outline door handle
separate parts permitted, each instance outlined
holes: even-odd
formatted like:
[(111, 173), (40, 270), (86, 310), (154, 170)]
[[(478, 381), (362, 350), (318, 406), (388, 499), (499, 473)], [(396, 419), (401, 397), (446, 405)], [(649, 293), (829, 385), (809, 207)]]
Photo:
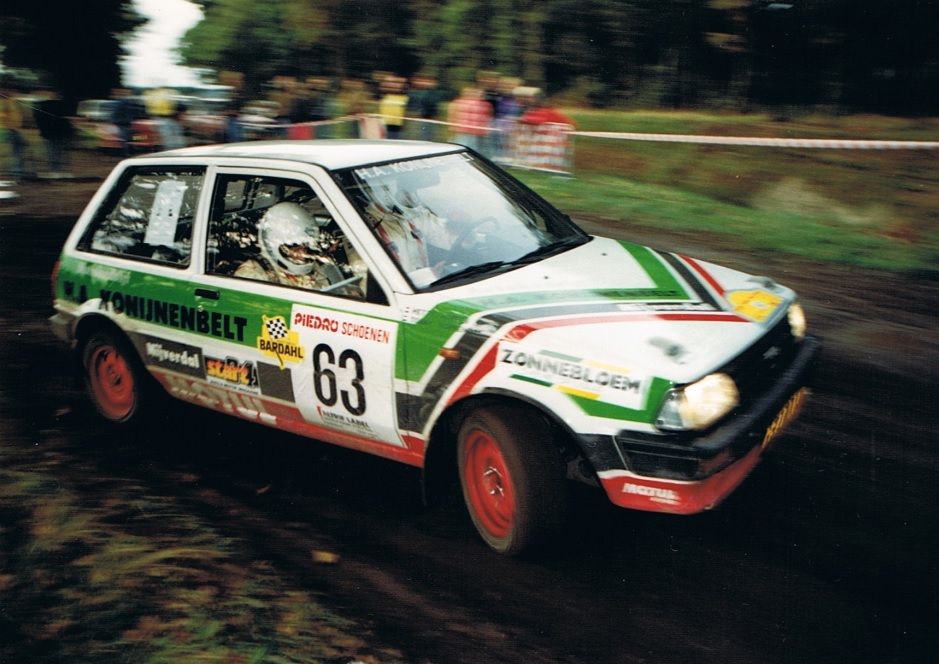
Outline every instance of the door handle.
[(220, 300), (220, 292), (216, 290), (203, 288), (195, 288), (195, 296), (207, 299), (214, 300)]

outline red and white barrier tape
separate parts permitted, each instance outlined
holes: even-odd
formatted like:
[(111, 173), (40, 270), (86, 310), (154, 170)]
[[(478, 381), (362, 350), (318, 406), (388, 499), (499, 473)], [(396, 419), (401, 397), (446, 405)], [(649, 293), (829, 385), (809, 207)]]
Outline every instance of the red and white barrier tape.
[(931, 141), (863, 140), (821, 139), (799, 139), (715, 136), (664, 134), (573, 131), (572, 135), (585, 137), (663, 142), (772, 147), (779, 147), (817, 149), (853, 149), (876, 150), (920, 150), (939, 149), (939, 142)]

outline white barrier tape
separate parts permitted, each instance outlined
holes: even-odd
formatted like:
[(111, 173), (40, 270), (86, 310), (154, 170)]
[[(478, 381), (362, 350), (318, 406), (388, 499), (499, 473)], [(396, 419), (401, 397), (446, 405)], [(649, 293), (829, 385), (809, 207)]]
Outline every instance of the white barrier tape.
[(262, 123), (247, 121), (238, 121), (240, 126), (249, 128), (268, 129), (288, 129), (291, 127), (314, 127), (353, 122), (358, 122), (358, 116), (344, 116), (342, 117), (328, 120), (297, 123), (280, 123), (276, 122)]
[(572, 131), (572, 135), (585, 137), (663, 142), (772, 147), (780, 147), (818, 149), (910, 150), (920, 150), (939, 149), (939, 142), (929, 141), (854, 140), (828, 139), (800, 139), (710, 136), (692, 135)]

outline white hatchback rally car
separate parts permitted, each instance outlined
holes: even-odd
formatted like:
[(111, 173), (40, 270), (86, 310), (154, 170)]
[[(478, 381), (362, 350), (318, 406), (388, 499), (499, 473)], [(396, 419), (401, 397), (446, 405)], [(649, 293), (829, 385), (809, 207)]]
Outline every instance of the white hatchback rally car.
[(774, 438), (799, 410), (818, 343), (806, 334), (804, 315), (792, 291), (772, 281), (642, 246), (588, 235), (538, 195), (480, 156), (459, 146), (405, 141), (291, 141), (232, 144), (179, 150), (126, 160), (116, 167), (83, 213), (64, 247), (55, 276), (54, 331), (76, 347), (88, 393), (101, 416), (119, 425), (134, 424), (159, 409), (163, 393), (269, 426), (421, 467), (429, 491), (458, 479), (470, 514), (482, 538), (499, 553), (514, 555), (563, 524), (568, 479), (598, 485), (617, 506), (686, 515), (714, 507), (742, 481)]

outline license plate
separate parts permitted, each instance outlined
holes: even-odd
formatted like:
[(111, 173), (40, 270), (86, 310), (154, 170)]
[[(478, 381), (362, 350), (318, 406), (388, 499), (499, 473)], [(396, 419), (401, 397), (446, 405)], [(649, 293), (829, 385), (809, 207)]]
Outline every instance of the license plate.
[(762, 442), (761, 446), (764, 450), (799, 414), (809, 392), (809, 388), (802, 388), (794, 394), (778, 413), (773, 421), (767, 429)]

